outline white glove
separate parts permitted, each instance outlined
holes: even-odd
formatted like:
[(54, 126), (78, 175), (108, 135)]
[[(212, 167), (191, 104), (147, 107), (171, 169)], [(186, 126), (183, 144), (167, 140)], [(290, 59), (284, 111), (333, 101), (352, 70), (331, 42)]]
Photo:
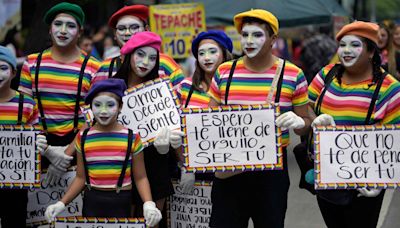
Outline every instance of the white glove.
[(36, 143), (38, 150), (43, 157), (44, 152), (48, 146), (46, 136), (42, 135), (37, 135)]
[(162, 215), (160, 211), (156, 206), (156, 204), (152, 201), (146, 201), (143, 205), (143, 212), (146, 223), (148, 226), (152, 227), (158, 224), (161, 219), (162, 219)]
[(293, 112), (291, 111), (281, 114), (276, 120), (276, 124), (278, 127), (292, 129), (300, 129), (304, 127), (305, 125), (305, 121), (300, 117)]
[(336, 126), (335, 122), (332, 116), (327, 114), (322, 114), (320, 115), (314, 119), (311, 125), (313, 127), (318, 126), (316, 125), (325, 126), (330, 126), (328, 125)]
[(193, 190), (195, 181), (195, 174), (193, 173), (188, 173), (183, 169), (181, 169), (181, 176), (180, 183), (179, 183), (182, 189), (182, 191), (184, 194), (188, 194)]
[(170, 135), (170, 139), (169, 141), (172, 147), (172, 148), (176, 149), (180, 147), (182, 144), (182, 137), (185, 135), (184, 132), (183, 132), (179, 130), (173, 130), (175, 131), (171, 131)]
[(51, 163), (55, 166), (59, 168), (66, 169), (70, 166), (70, 163), (73, 158), (73, 157), (66, 155), (64, 152), (67, 147), (68, 146), (52, 146), (50, 145), (46, 148), (48, 149), (44, 151), (43, 155), (48, 158)]
[(381, 189), (372, 189), (364, 188), (360, 188), (356, 190), (360, 193), (356, 196), (359, 197), (363, 196), (366, 197), (375, 197), (379, 195), (381, 191)]
[(65, 208), (65, 204), (63, 202), (59, 201), (56, 203), (48, 206), (45, 212), (45, 216), (49, 223), (50, 223), (55, 220), (55, 217), (62, 212)]
[(170, 142), (170, 132), (171, 132), (167, 127), (163, 127), (157, 135), (154, 141), (154, 145), (157, 150), (160, 154), (167, 154), (169, 150)]
[(46, 183), (52, 186), (53, 185), (64, 175), (67, 170), (65, 169), (60, 169), (57, 167), (51, 164), (50, 164), (47, 170), (46, 181)]

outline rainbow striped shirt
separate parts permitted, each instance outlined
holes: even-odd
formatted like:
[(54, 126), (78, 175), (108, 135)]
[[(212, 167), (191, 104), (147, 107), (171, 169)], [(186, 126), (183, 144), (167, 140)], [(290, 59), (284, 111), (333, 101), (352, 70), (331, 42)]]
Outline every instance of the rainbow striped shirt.
[[(366, 117), (376, 86), (376, 85), (369, 86), (372, 82), (372, 76), (371, 79), (356, 83), (347, 84), (342, 81), (341, 85), (338, 83), (338, 79), (334, 78), (323, 98), (321, 106), (321, 113), (328, 114), (333, 117), (337, 125), (364, 125)], [(400, 124), (400, 84), (392, 75), (387, 75), (382, 84), (377, 101), (376, 100), (375, 108), (371, 116), (371, 122), (374, 122), (384, 124)], [(335, 65), (331, 64), (323, 68), (315, 77), (311, 83), (308, 90), (310, 99), (315, 104), (324, 86), (324, 80), (330, 69)]]
[[(18, 122), (18, 118), (19, 102), (20, 92), (16, 91), (16, 95), (11, 99), (9, 101), (0, 103), (0, 125), (16, 125)], [(22, 124), (37, 125), (39, 121), (38, 116), (38, 110), (35, 102), (32, 97), (28, 96), (29, 95), (24, 95), (22, 114)]]
[[(237, 63), (231, 83), (229, 91), (228, 104), (240, 104), (244, 105), (259, 104), (265, 104), (276, 70), (279, 62), (277, 60), (271, 68), (263, 72), (254, 72), (245, 68), (243, 58), (240, 58)], [(293, 106), (298, 106), (307, 105), (308, 101), (307, 88), (308, 85), (302, 70), (286, 60), (279, 104), (281, 113), (289, 111), (293, 111)], [(212, 81), (209, 92), (210, 96), (220, 104), (224, 104), (225, 100), (226, 85), (229, 77), (229, 74), (233, 61), (229, 61), (220, 65), (217, 70)], [(288, 130), (284, 130), (282, 136), (282, 145), (286, 147), (289, 143), (289, 134)], [(275, 98), (275, 94), (274, 94), (272, 102)]]
[[(208, 93), (202, 90), (200, 91), (197, 90), (193, 90), (193, 92), (188, 104), (188, 107), (198, 107), (207, 108), (210, 101), (210, 97)], [(191, 86), (192, 86), (192, 78), (187, 78), (182, 81), (182, 82), (180, 86), (180, 91), (178, 91), (178, 95), (180, 98), (181, 104), (183, 109), (187, 101)]]
[[(116, 188), (119, 177), (121, 173), (127, 150), (128, 144), (128, 128), (123, 128), (122, 130), (109, 132), (103, 132), (93, 129), (89, 129), (86, 139), (84, 148), (88, 167), (88, 172), (91, 186), (98, 188)], [(131, 154), (135, 155), (142, 151), (143, 147), (141, 139), (138, 134), (133, 134), (133, 139), (131, 150)], [(128, 186), (132, 184), (131, 178), (132, 156), (130, 156), (123, 182), (122, 187)], [(75, 147), (78, 152), (81, 153), (81, 139), (83, 131), (81, 131), (76, 138), (75, 142)]]
[[(73, 130), (74, 113), (79, 77), (81, 66), (85, 58), (85, 53), (83, 52), (78, 60), (69, 64), (60, 63), (52, 59), (51, 54), (51, 50), (49, 48), (43, 52), (40, 68), (38, 85), (47, 126), (49, 132), (61, 136), (66, 134)], [(22, 69), (19, 90), (22, 92), (32, 96), (34, 91), (36, 91), (35, 84), (35, 72), (38, 53), (27, 56), (29, 57), (25, 62)], [(80, 105), (84, 104), (84, 98), (90, 87), (94, 76), (101, 64), (93, 56), (89, 60), (85, 69), (82, 85)], [(84, 121), (82, 114), (80, 114), (79, 123), (79, 128), (83, 125)]]
[[(159, 73), (160, 77), (164, 78), (165, 77), (169, 77), (170, 81), (174, 88), (176, 88), (184, 78), (183, 72), (182, 71), (180, 67), (172, 58), (165, 54), (161, 53), (160, 54), (160, 58)], [(112, 58), (110, 58), (103, 61), (97, 73), (96, 72), (95, 82), (101, 80), (107, 79), (109, 76), (109, 69), (111, 64)], [(115, 61), (112, 72), (112, 76), (116, 74), (118, 68), (116, 65), (116, 61)]]

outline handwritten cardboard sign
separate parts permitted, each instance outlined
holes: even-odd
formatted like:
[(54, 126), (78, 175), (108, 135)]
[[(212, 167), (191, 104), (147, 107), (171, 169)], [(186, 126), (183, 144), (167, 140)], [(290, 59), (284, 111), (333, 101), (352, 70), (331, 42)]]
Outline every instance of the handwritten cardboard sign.
[(340, 126), (323, 128), (323, 127), (316, 128), (314, 132), (315, 174), (315, 189), (340, 189), (366, 187), (375, 188), (397, 188), (400, 184), (400, 126), (392, 125), (386, 125), (382, 126)]
[(211, 194), (212, 182), (196, 182), (193, 191), (189, 194), (183, 194), (181, 188), (176, 181), (173, 185), (175, 190), (175, 194), (169, 197), (169, 202), (168, 207), (169, 211), (170, 225), (171, 228), (185, 228), (189, 227), (198, 228), (208, 228), (211, 215), (211, 210), (212, 206), (211, 201)]
[[(50, 205), (55, 203), (61, 199), (65, 194), (69, 186), (72, 182), (76, 174), (76, 171), (68, 171), (56, 182), (55, 186), (50, 186), (46, 183), (45, 179), (47, 175), (45, 172), (41, 177), (40, 187), (39, 189), (29, 190), (28, 194), (27, 217), (27, 224), (39, 224), (48, 223), (44, 215), (46, 208)], [(65, 210), (59, 216), (78, 216), (82, 215), (82, 198), (80, 193), (71, 203), (67, 205)]]
[(166, 127), (170, 128), (171, 130), (180, 128), (179, 101), (168, 80), (159, 78), (155, 80), (146, 82), (135, 87), (127, 90), (127, 95), (123, 97), (123, 107), (118, 118), (122, 124), (138, 133), (141, 137), (143, 142), (152, 143), (154, 139), (161, 128)]
[(247, 170), (282, 169), (282, 153), (280, 141), (280, 130), (275, 125), (275, 107), (267, 105), (237, 106), (222, 106), (211, 108), (202, 109), (198, 108), (189, 108), (183, 110), (182, 127), (186, 135), (183, 145), (184, 147), (185, 165), (187, 172), (205, 172)]
[(36, 136), (39, 132), (30, 126), (10, 125), (0, 125), (0, 188), (31, 188), (40, 186), (40, 154), (36, 149)]
[(55, 228), (146, 228), (144, 219), (128, 218), (97, 218), (89, 217), (91, 218), (81, 217), (65, 217), (63, 218), (58, 218), (55, 222)]

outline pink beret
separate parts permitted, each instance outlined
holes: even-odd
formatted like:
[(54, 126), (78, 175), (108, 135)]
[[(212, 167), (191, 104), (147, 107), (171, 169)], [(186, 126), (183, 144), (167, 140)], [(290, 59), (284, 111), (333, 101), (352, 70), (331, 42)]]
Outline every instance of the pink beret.
[(131, 38), (125, 43), (121, 49), (121, 54), (126, 55), (131, 53), (136, 49), (140, 47), (152, 47), (156, 49), (158, 51), (160, 51), (161, 44), (161, 40), (160, 36), (155, 33), (147, 31), (143, 31), (145, 32), (139, 32), (131, 36)]

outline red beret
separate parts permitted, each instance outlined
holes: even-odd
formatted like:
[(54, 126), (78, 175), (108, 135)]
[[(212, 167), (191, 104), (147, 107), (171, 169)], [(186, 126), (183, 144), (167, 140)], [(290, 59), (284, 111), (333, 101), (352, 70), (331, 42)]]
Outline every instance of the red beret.
[(125, 6), (113, 14), (110, 18), (108, 22), (108, 24), (111, 28), (115, 28), (118, 21), (121, 17), (128, 15), (135, 16), (142, 20), (146, 22), (149, 16), (149, 9), (147, 6), (143, 5), (133, 5), (129, 6)]

